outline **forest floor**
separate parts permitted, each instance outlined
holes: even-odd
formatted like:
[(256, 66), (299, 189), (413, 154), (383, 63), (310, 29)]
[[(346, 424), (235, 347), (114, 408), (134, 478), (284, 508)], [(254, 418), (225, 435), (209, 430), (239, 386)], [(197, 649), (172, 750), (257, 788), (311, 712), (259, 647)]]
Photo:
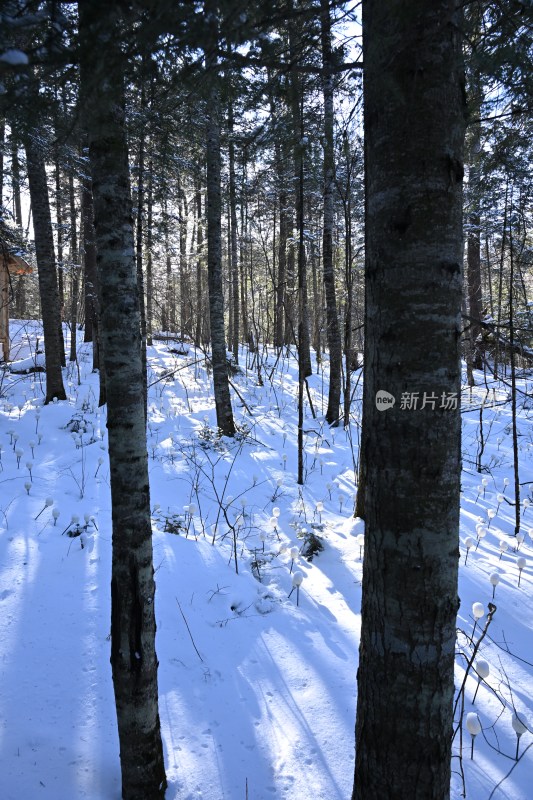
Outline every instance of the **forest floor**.
[[(305, 485), (296, 484), (297, 366), (294, 358), (262, 352), (262, 387), (251, 357), (243, 353), (240, 372), (231, 378), (240, 395), (232, 394), (239, 435), (232, 441), (216, 435), (211, 379), (202, 354), (171, 341), (155, 341), (149, 352), (149, 410), (148, 443), (157, 591), (156, 604), (160, 710), (170, 800), (304, 800), (348, 800), (353, 782), (357, 655), (359, 638), (364, 524), (353, 517), (362, 388), (358, 374), (351, 429), (329, 430), (324, 422), (328, 370), (308, 380), (316, 418), (305, 405)], [(65, 370), (69, 401), (43, 406), (42, 373), (23, 375), (0, 370), (0, 797), (4, 800), (118, 800), (120, 793), (118, 743), (109, 658), (111, 523), (105, 409), (98, 409), (98, 376), (91, 371), (91, 345), (78, 344), (78, 361)], [(510, 388), (506, 382), (487, 384), (477, 374), (478, 388), (463, 395), (463, 454), (460, 573), (456, 687), (466, 684), (458, 706), (454, 744), (452, 797), (473, 800), (529, 800), (533, 774), (533, 504), (520, 510), (524, 540), (515, 551)], [(533, 376), (520, 376), (518, 410), (521, 499), (533, 499)], [(13, 359), (32, 364), (42, 332), (38, 323), (13, 321)], [(477, 654), (490, 668), (472, 704), (478, 681), (469, 659), (486, 622), (493, 591), (489, 575), (499, 573), (494, 602), (497, 608)], [(471, 758), (471, 738), (466, 728), (466, 714), (476, 711), (482, 727)], [(518, 742), (512, 726), (513, 712), (521, 714), (527, 729)], [(482, 474), (476, 468), (480, 446), (480, 406), (484, 398)], [(482, 603), (484, 614), (474, 630), (473, 603)], [(318, 544), (324, 548), (309, 561), (302, 553)], [(294, 572), (302, 573), (301, 588), (292, 592)]]

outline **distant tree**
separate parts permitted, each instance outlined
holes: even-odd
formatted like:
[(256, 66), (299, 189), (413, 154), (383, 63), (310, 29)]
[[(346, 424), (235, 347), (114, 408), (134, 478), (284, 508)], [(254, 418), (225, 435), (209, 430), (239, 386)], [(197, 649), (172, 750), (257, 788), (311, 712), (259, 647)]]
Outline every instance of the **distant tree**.
[(45, 350), (46, 382), (46, 390), (45, 403), (49, 402), (55, 398), (62, 400), (66, 399), (61, 367), (62, 355), (62, 346), (61, 323), (56, 265), (46, 169), (42, 145), (39, 139), (37, 129), (26, 131), (24, 135), (29, 187), (32, 209), (36, 256), (38, 271)]
[[(459, 0), (368, 0), (363, 4), (365, 149), (366, 163), (366, 309), (364, 406), (366, 481), (365, 512), (366, 528), (356, 733), (356, 761), (353, 800), (401, 798), (412, 800), (446, 800), (450, 793), (453, 681), (456, 630), (460, 474), (460, 397), (461, 379), (459, 351), (462, 284), (462, 191), (465, 112)], [(396, 400), (394, 406), (379, 406), (379, 391), (389, 392)]]
[(334, 105), (333, 82), (333, 62), (331, 40), (331, 26), (329, 0), (321, 0), (321, 33), (322, 55), (322, 82), (324, 106), (324, 209), (323, 232), (323, 277), (325, 290), (327, 321), (327, 337), (330, 359), (330, 369), (328, 403), (325, 420), (331, 425), (337, 425), (339, 420), (341, 385), (342, 353), (340, 330), (337, 310), (333, 251), (334, 217)]

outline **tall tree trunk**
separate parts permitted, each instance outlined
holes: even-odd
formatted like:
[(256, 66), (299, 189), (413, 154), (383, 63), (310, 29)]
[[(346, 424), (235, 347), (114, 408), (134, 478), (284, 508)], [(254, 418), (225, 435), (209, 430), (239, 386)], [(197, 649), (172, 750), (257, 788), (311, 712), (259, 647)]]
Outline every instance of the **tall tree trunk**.
[(216, 4), (211, 0), (204, 5), (208, 14), (210, 33), (210, 46), (206, 51), (206, 66), (211, 84), (207, 113), (207, 139), (206, 143), (207, 177), (207, 235), (209, 303), (214, 389), (217, 424), (223, 435), (234, 436), (235, 429), (229, 389), (224, 324), (224, 302), (222, 282), (221, 213), (221, 167), (219, 79), (215, 53), (218, 40), (218, 24), (216, 14)]
[(170, 242), (168, 202), (167, 194), (165, 194), (163, 206), (163, 224), (164, 240), (165, 262), (165, 299), (162, 314), (162, 327), (163, 331), (175, 332), (175, 311), (173, 287), (172, 262)]
[(88, 131), (94, 198), (98, 272), (101, 289), (101, 328), (107, 393), (109, 448), (113, 534), (111, 594), (111, 660), (118, 724), (122, 773), (122, 797), (126, 800), (163, 800), (166, 784), (158, 707), (157, 662), (155, 643), (154, 577), (144, 407), (140, 398), (143, 385), (143, 367), (139, 302), (124, 112), (124, 94), (120, 42), (121, 14), (98, 2), (79, 5), (81, 42), (91, 43), (81, 47), (81, 75), (83, 100), (89, 106)]
[[(352, 243), (352, 183), (351, 179), (352, 163), (349, 141), (346, 134), (343, 145), (346, 161), (346, 180), (345, 199), (343, 204), (345, 235), (345, 280), (346, 304), (344, 326), (344, 348), (345, 370), (343, 392), (343, 422), (346, 429), (350, 424), (351, 394), (351, 374), (353, 363), (353, 336), (352, 332), (353, 322), (353, 266)], [(360, 473), (356, 504), (355, 515), (364, 518), (364, 478)], [(362, 459), (360, 451), (359, 463), (361, 472)]]
[(80, 269), (77, 238), (77, 222), (75, 198), (74, 181), (72, 171), (69, 175), (69, 197), (70, 219), (70, 251), (71, 273), (71, 302), (70, 319), (71, 329), (70, 352), (70, 361), (76, 361), (77, 357), (77, 346), (78, 300), (80, 285)]
[[(446, 800), (450, 791), (454, 656), (456, 632), (460, 472), (460, 365), (459, 350), (462, 285), (462, 193), (464, 121), (464, 81), (461, 53), (461, 20), (458, 0), (397, 0), (392, 3), (367, 0), (363, 7), (365, 135), (367, 204), (366, 279), (366, 352), (364, 393), (366, 444), (365, 550), (357, 710), (354, 800), (397, 797), (412, 800)], [(395, 397), (395, 404), (380, 402), (386, 392)]]
[(292, 25), (289, 29), (289, 45), (291, 69), (290, 74), (290, 101), (292, 121), (296, 223), (298, 244), (297, 251), (298, 314), (298, 333), (297, 340), (299, 361), (302, 365), (301, 376), (303, 380), (312, 374), (310, 350), (310, 339), (308, 305), (307, 288), (307, 263), (305, 245), (304, 220), (305, 216), (304, 201), (304, 157), (307, 141), (305, 135), (303, 113), (303, 89), (296, 69), (297, 63), (297, 41)]
[(242, 341), (247, 342), (253, 350), (253, 341), (250, 332), (248, 309), (248, 284), (245, 265), (246, 263), (246, 244), (248, 240), (249, 231), (248, 222), (248, 206), (247, 175), (248, 151), (246, 146), (242, 147), (242, 178), (241, 183), (240, 246), (239, 250), (240, 254), (240, 300), (242, 331)]
[(66, 399), (61, 368), (61, 347), (59, 333), (61, 326), (56, 266), (47, 180), (44, 157), (36, 136), (31, 132), (25, 136), (25, 145), (29, 186), (33, 215), (33, 221), (44, 334), (46, 378), (46, 389), (45, 404), (56, 398), (62, 400)]
[(310, 260), (312, 280), (312, 295), (313, 301), (312, 305), (314, 310), (313, 321), (312, 347), (315, 349), (317, 365), (317, 371), (322, 358), (322, 343), (321, 339), (322, 313), (322, 300), (317, 273), (317, 256), (315, 243), (312, 239), (310, 243)]
[[(516, 362), (515, 341), (515, 322), (514, 318), (515, 310), (514, 300), (515, 266), (513, 227), (513, 199), (511, 190), (511, 202), (509, 224), (509, 260), (510, 264), (509, 287), (509, 348), (511, 387), (512, 417), (513, 468), (514, 507), (515, 515), (515, 522), (514, 535), (517, 536), (520, 531), (521, 515), (520, 490), (519, 467), (519, 448), (517, 422)], [(498, 329), (497, 336), (501, 334)]]
[(144, 206), (145, 140), (146, 136), (144, 116), (146, 112), (146, 97), (144, 83), (144, 68), (141, 75), (141, 88), (140, 107), (141, 125), (139, 135), (138, 173), (137, 188), (137, 211), (135, 235), (136, 269), (140, 315), (141, 345), (141, 354), (143, 366), (143, 392), (145, 415), (145, 420), (147, 416), (147, 341), (146, 310), (143, 267), (143, 242)]
[[(61, 180), (61, 171), (58, 148), (57, 147), (54, 167), (55, 177), (55, 195), (56, 217), (57, 260), (57, 272), (58, 290), (60, 310), (60, 318), (62, 321), (65, 311), (64, 270), (64, 228), (63, 205), (63, 196)], [(63, 357), (61, 365), (65, 366), (66, 361)]]
[[(97, 344), (98, 296), (95, 238), (94, 229), (94, 209), (92, 187), (92, 180), (90, 174), (90, 163), (84, 163), (84, 173), (82, 181), (81, 207), (82, 221), (83, 251), (85, 301), (85, 327), (84, 342), (94, 342), (93, 353), (93, 369), (98, 369)], [(83, 147), (84, 158), (88, 160), (88, 144)]]
[(330, 360), (330, 372), (328, 402), (325, 420), (331, 425), (338, 425), (341, 389), (342, 353), (340, 330), (337, 311), (333, 254), (334, 198), (334, 109), (330, 11), (329, 10), (329, 0), (321, 0), (321, 30), (323, 74), (322, 72), (322, 83), (324, 102), (324, 211), (323, 234), (323, 276), (326, 304), (327, 338)]
[(501, 339), (500, 335), (502, 314), (504, 277), (504, 267), (506, 246), (508, 207), (509, 181), (507, 180), (504, 199), (504, 211), (502, 225), (502, 234), (500, 246), (500, 258), (498, 282), (498, 289), (496, 307), (497, 307), (496, 330), (497, 334), (496, 338), (494, 362), (494, 377), (498, 380), (500, 357), (503, 362), (503, 371), (505, 375), (505, 352), (501, 353)]
[[(84, 169), (84, 177), (82, 183), (82, 222), (84, 253), (85, 297), (86, 318), (85, 323), (85, 341), (93, 341), (93, 353), (92, 366), (93, 370), (99, 370), (100, 388), (99, 407), (106, 403), (105, 382), (105, 375), (101, 365), (101, 339), (99, 325), (99, 312), (100, 306), (96, 246), (94, 226), (94, 212), (93, 191), (90, 162), (88, 161)], [(85, 157), (89, 159), (88, 141), (84, 148)]]
[(146, 331), (147, 345), (152, 345), (153, 341), (153, 257), (152, 253), (153, 243), (153, 162), (151, 158), (148, 165), (147, 209), (146, 232)]
[[(474, 75), (471, 81), (470, 91), (471, 95), (470, 100), (471, 104), (470, 113), (475, 119), (470, 128), (469, 157), (469, 169), (468, 192), (469, 202), (467, 246), (467, 278), (469, 323), (469, 347), (470, 351), (468, 361), (473, 369), (482, 369), (483, 363), (481, 348), (482, 289), (481, 276), (481, 245), (480, 234), (481, 224), (479, 191), (480, 186), (481, 123), (477, 121), (481, 113), (481, 89), (479, 83), (479, 75)], [(473, 377), (470, 373), (470, 385), (473, 385)]]
[(202, 194), (199, 180), (196, 186), (195, 194), (197, 222), (197, 241), (196, 264), (196, 284), (197, 306), (197, 312), (194, 339), (195, 345), (199, 346), (202, 340), (202, 322), (204, 314), (202, 299), (203, 295), (202, 288), (203, 284), (202, 275), (203, 238), (202, 201)]
[(181, 177), (178, 172), (177, 184), (179, 219), (179, 241), (180, 263), (180, 325), (182, 338), (191, 335), (192, 321), (191, 302), (190, 279), (188, 267), (187, 250), (187, 233), (188, 207), (186, 195), (181, 183)]
[(232, 338), (230, 343), (235, 363), (239, 364), (239, 356), (238, 352), (239, 346), (239, 281), (237, 228), (236, 197), (235, 168), (235, 144), (233, 136), (234, 130), (234, 119), (233, 104), (231, 98), (228, 105), (229, 167), (229, 200), (230, 222), (230, 262), (232, 305)]
[[(22, 210), (20, 184), (20, 166), (18, 154), (18, 143), (13, 134), (13, 129), (11, 129), (11, 182), (13, 202), (13, 215), (17, 228), (22, 232)], [(19, 276), (15, 292), (15, 313), (18, 318), (26, 318), (26, 299), (25, 282), (23, 276)]]

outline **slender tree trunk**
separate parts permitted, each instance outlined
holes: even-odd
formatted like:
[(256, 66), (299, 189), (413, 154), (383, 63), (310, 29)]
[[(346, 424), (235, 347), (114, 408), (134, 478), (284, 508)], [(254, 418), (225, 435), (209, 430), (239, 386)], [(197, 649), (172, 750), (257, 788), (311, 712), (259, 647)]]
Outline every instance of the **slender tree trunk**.
[[(350, 423), (351, 397), (351, 380), (353, 340), (352, 328), (353, 324), (353, 266), (352, 243), (352, 210), (351, 161), (348, 137), (346, 137), (344, 144), (346, 159), (347, 176), (346, 185), (346, 196), (344, 204), (345, 248), (345, 270), (346, 304), (344, 327), (344, 343), (345, 371), (343, 391), (343, 399), (344, 427), (348, 427)], [(360, 478), (358, 488), (356, 506), (356, 515), (364, 517), (363, 499), (364, 495), (364, 477), (362, 487)], [(362, 461), (360, 453), (360, 466)], [(362, 507), (358, 508), (360, 502)]]
[[(12, 129), (11, 132), (11, 182), (13, 201), (13, 213), (16, 226), (21, 232), (23, 223), (22, 218), (22, 210), (20, 184), (20, 166), (18, 154), (18, 143), (14, 137)], [(18, 280), (15, 295), (15, 313), (18, 318), (24, 318), (26, 315), (26, 295), (24, 278), (21, 275)]]
[(94, 209), (92, 187), (92, 180), (90, 174), (90, 169), (88, 145), (84, 145), (83, 154), (87, 160), (84, 164), (84, 175), (82, 181), (81, 205), (82, 223), (85, 302), (85, 327), (84, 342), (94, 342), (93, 355), (93, 369), (98, 369), (97, 344), (98, 295), (95, 239), (94, 228)]
[(202, 340), (202, 321), (204, 316), (204, 312), (202, 299), (203, 295), (202, 288), (203, 284), (202, 275), (203, 238), (202, 201), (202, 194), (199, 181), (196, 187), (195, 196), (196, 200), (197, 230), (196, 276), (197, 313), (194, 338), (195, 345), (199, 346)]
[(313, 325), (312, 346), (315, 350), (317, 365), (317, 371), (322, 358), (322, 346), (321, 337), (322, 315), (322, 300), (318, 285), (317, 266), (317, 257), (315, 243), (311, 240), (310, 247), (310, 260), (312, 280), (312, 291), (314, 315), (313, 316)]
[(192, 320), (191, 297), (189, 268), (187, 254), (187, 239), (188, 209), (187, 198), (184, 190), (181, 185), (180, 176), (178, 174), (177, 188), (178, 192), (179, 214), (179, 240), (180, 262), (180, 309), (181, 331), (182, 339), (192, 334)]
[(312, 374), (310, 350), (310, 341), (307, 287), (307, 263), (305, 245), (304, 220), (305, 216), (304, 201), (304, 157), (306, 149), (307, 139), (305, 135), (303, 113), (303, 89), (296, 69), (297, 61), (297, 42), (292, 25), (289, 29), (289, 43), (291, 70), (290, 75), (290, 101), (292, 121), (295, 200), (296, 223), (298, 244), (297, 251), (298, 314), (298, 335), (297, 340), (299, 362), (302, 362), (302, 375), (304, 379)]
[[(481, 280), (481, 242), (480, 238), (481, 220), (479, 207), (480, 175), (481, 123), (476, 121), (472, 126), (470, 132), (469, 175), (468, 186), (469, 204), (467, 246), (467, 275), (469, 324), (469, 359), (472, 369), (482, 369), (483, 363), (481, 348), (482, 287)], [(471, 88), (473, 96), (471, 113), (476, 117), (480, 117), (481, 109), (480, 87), (475, 85)], [(473, 376), (471, 376), (470, 385), (473, 385)]]
[(169, 224), (168, 199), (165, 193), (163, 208), (164, 252), (165, 250), (165, 301), (163, 306), (162, 319), (162, 327), (163, 331), (175, 332), (175, 316), (173, 290), (172, 262), (170, 245)]
[(77, 220), (75, 199), (74, 180), (72, 172), (69, 175), (69, 197), (70, 219), (70, 250), (71, 272), (71, 302), (70, 317), (71, 329), (70, 352), (70, 361), (76, 361), (77, 357), (77, 335), (78, 313), (78, 298), (80, 287), (80, 269), (77, 236)]
[(152, 345), (153, 341), (153, 256), (152, 254), (153, 242), (153, 162), (151, 158), (148, 165), (147, 211), (146, 230), (146, 331), (147, 345)]
[(278, 252), (278, 271), (276, 289), (276, 317), (275, 346), (280, 349), (285, 342), (284, 333), (286, 294), (287, 266), (287, 243), (289, 227), (287, 213), (287, 205), (288, 199), (283, 184), (284, 177), (282, 167), (281, 154), (280, 152), (278, 162), (279, 166), (278, 179), (280, 183), (279, 198), (279, 229)]
[(100, 384), (100, 391), (99, 406), (105, 405), (105, 378), (104, 371), (100, 370), (101, 358), (101, 340), (99, 326), (99, 289), (97, 271), (97, 258), (94, 225), (94, 209), (92, 180), (90, 171), (88, 142), (84, 148), (84, 154), (88, 161), (84, 169), (84, 177), (82, 183), (82, 222), (84, 253), (85, 297), (86, 316), (85, 323), (85, 341), (93, 341), (93, 355), (92, 366), (93, 370), (99, 370)]
[(246, 342), (253, 348), (253, 342), (251, 341), (248, 311), (248, 284), (245, 267), (246, 259), (245, 249), (249, 231), (248, 226), (248, 196), (246, 188), (247, 184), (247, 149), (244, 145), (242, 152), (242, 171), (241, 194), (241, 209), (240, 220), (241, 224), (240, 243), (240, 300), (242, 331), (242, 341)]
[(341, 389), (342, 353), (340, 330), (337, 311), (333, 254), (334, 198), (334, 120), (331, 30), (329, 0), (321, 0), (321, 31), (323, 72), (322, 83), (324, 102), (324, 211), (323, 234), (323, 275), (326, 304), (327, 338), (330, 360), (330, 372), (328, 402), (326, 421), (331, 425), (338, 425)]
[(513, 466), (515, 514), (515, 524), (514, 533), (515, 537), (520, 531), (521, 513), (519, 469), (519, 454), (517, 420), (516, 365), (515, 340), (514, 299), (515, 266), (513, 232), (513, 205), (511, 192), (511, 204), (509, 224), (509, 257), (510, 265), (509, 288), (509, 329), (511, 388), (512, 415)]
[(141, 354), (143, 365), (143, 392), (145, 415), (145, 421), (147, 417), (147, 337), (146, 310), (143, 265), (143, 242), (144, 208), (145, 148), (145, 141), (146, 135), (144, 117), (146, 110), (146, 98), (144, 84), (144, 74), (141, 78), (141, 89), (140, 108), (141, 124), (139, 138), (138, 172), (137, 191), (137, 212), (135, 236), (136, 268), (140, 314), (141, 346)]
[(142, 395), (144, 369), (142, 354), (141, 326), (124, 112), (124, 95), (120, 44), (121, 14), (101, 2), (79, 5), (80, 30), (81, 48), (81, 76), (83, 101), (88, 105), (88, 134), (93, 184), (99, 283), (101, 287), (101, 331), (103, 343), (103, 364), (106, 378), (113, 533), (111, 596), (111, 661), (117, 713), (122, 774), (122, 796), (124, 800), (163, 800), (166, 784), (158, 707), (157, 664), (155, 645), (154, 575), (151, 533), (149, 488), (144, 409)]
[(56, 266), (47, 179), (43, 154), (36, 137), (30, 132), (26, 137), (25, 145), (29, 186), (33, 215), (36, 257), (37, 261), (45, 346), (46, 388), (45, 404), (56, 398), (61, 401), (66, 399), (61, 368), (61, 348), (59, 332), (61, 326)]
[(230, 221), (230, 261), (232, 304), (232, 338), (230, 343), (235, 363), (239, 363), (239, 288), (238, 244), (237, 235), (236, 193), (235, 170), (235, 145), (233, 136), (234, 130), (234, 123), (233, 104), (230, 99), (228, 107), (229, 165), (229, 199)]
[[(57, 272), (58, 288), (60, 311), (60, 318), (62, 321), (65, 310), (64, 273), (64, 228), (63, 205), (63, 194), (61, 182), (61, 170), (58, 151), (56, 152), (55, 165), (55, 195), (56, 217), (57, 260)], [(62, 365), (65, 366), (66, 360), (62, 358)]]
[(209, 0), (205, 5), (210, 21), (210, 39), (211, 45), (206, 52), (206, 65), (211, 86), (207, 112), (207, 234), (209, 303), (214, 389), (217, 424), (223, 435), (234, 436), (235, 429), (229, 389), (224, 324), (224, 301), (222, 283), (221, 213), (221, 164), (219, 79), (215, 53), (218, 40), (218, 25), (214, 0)]
[[(500, 352), (500, 330), (502, 314), (503, 292), (503, 282), (507, 227), (508, 205), (508, 195), (509, 187), (507, 182), (505, 193), (504, 206), (504, 214), (502, 226), (502, 237), (500, 247), (500, 259), (498, 285), (497, 309), (496, 332), (496, 339), (494, 363), (494, 378), (498, 379), (498, 371), (501, 353)], [(503, 360), (505, 366), (505, 353), (503, 353)]]
[(63, 193), (61, 183), (61, 168), (59, 162), (59, 154), (56, 149), (55, 171), (56, 209), (57, 258), (57, 288), (59, 296), (59, 317), (58, 338), (61, 351), (61, 366), (64, 367), (67, 362), (65, 351), (65, 343), (63, 337), (63, 322), (65, 311), (65, 271), (63, 241), (64, 228), (63, 209)]
[(460, 322), (462, 287), (462, 193), (464, 121), (464, 84), (461, 50), (461, 20), (458, 0), (397, 0), (391, 3), (366, 0), (363, 11), (366, 184), (367, 189), (365, 418), (366, 448), (365, 552), (357, 710), (354, 800), (401, 798), (412, 800), (448, 800), (450, 789), (456, 623), (460, 476)]

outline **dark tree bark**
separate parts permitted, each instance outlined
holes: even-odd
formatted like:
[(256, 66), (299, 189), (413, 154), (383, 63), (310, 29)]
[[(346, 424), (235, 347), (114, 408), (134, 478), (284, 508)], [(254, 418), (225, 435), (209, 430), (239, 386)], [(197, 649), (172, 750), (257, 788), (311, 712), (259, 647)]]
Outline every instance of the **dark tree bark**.
[[(479, 196), (480, 186), (481, 123), (475, 120), (470, 129), (469, 156), (469, 170), (468, 191), (469, 201), (467, 247), (467, 279), (469, 319), (469, 352), (467, 358), (469, 369), (469, 384), (473, 385), (472, 369), (483, 369), (483, 358), (481, 348), (482, 289), (481, 276), (481, 229), (480, 200)], [(471, 114), (479, 119), (481, 112), (481, 89), (479, 83), (479, 75), (474, 75), (471, 81)]]
[(152, 253), (153, 243), (153, 161), (151, 158), (148, 165), (147, 209), (146, 222), (146, 331), (147, 345), (153, 345), (153, 257)]
[[(462, 284), (462, 188), (465, 103), (458, 0), (366, 0), (363, 7), (365, 134), (367, 210), (366, 271), (366, 347), (364, 399), (366, 442), (365, 552), (357, 710), (354, 800), (401, 798), (412, 800), (446, 800), (450, 790), (454, 651), (456, 634), (460, 469), (460, 366), (459, 349)], [(379, 404), (380, 389), (396, 398), (395, 406)], [(409, 408), (417, 394), (417, 408)]]
[(177, 185), (179, 220), (180, 286), (180, 319), (181, 337), (184, 338), (192, 334), (192, 316), (191, 301), (190, 278), (188, 266), (187, 251), (187, 229), (188, 207), (186, 195), (181, 183), (181, 176), (178, 172)]
[(295, 204), (297, 236), (297, 265), (298, 309), (297, 338), (299, 369), (301, 381), (312, 374), (311, 359), (307, 283), (307, 263), (304, 233), (304, 220), (305, 216), (304, 201), (304, 157), (306, 146), (303, 113), (303, 87), (296, 68), (297, 64), (297, 38), (292, 24), (289, 28), (290, 78), (289, 91), (292, 122)]
[(218, 81), (218, 68), (215, 55), (218, 38), (218, 28), (215, 8), (215, 4), (210, 1), (206, 3), (210, 45), (206, 52), (206, 65), (211, 86), (207, 111), (206, 131), (207, 189), (207, 246), (209, 302), (214, 389), (217, 424), (223, 435), (234, 436), (235, 429), (229, 389), (224, 324), (224, 301), (222, 285), (221, 208), (221, 156), (220, 133), (220, 101)]
[(87, 119), (95, 214), (94, 218), (101, 297), (100, 321), (107, 394), (113, 537), (111, 595), (111, 661), (117, 714), (122, 774), (122, 797), (126, 800), (163, 800), (166, 786), (158, 707), (157, 662), (155, 647), (154, 579), (144, 405), (142, 401), (143, 367), (139, 301), (124, 111), (124, 94), (120, 44), (121, 12), (101, 2), (79, 4), (80, 40), (91, 45), (81, 47), (82, 98), (88, 109)]
[(77, 333), (78, 311), (78, 298), (80, 287), (80, 270), (77, 235), (77, 221), (75, 197), (74, 182), (72, 171), (69, 176), (69, 199), (70, 221), (70, 251), (71, 273), (71, 298), (70, 321), (71, 329), (70, 352), (69, 361), (76, 361), (77, 357)]
[[(13, 212), (15, 223), (20, 232), (22, 229), (22, 212), (20, 182), (20, 166), (18, 154), (18, 143), (13, 134), (13, 130), (11, 130), (11, 184), (13, 200)], [(15, 316), (20, 319), (26, 317), (26, 299), (25, 280), (23, 276), (20, 276), (17, 281), (15, 291)]]
[(147, 336), (146, 311), (143, 265), (143, 243), (144, 209), (145, 140), (146, 136), (144, 116), (146, 112), (146, 97), (144, 85), (144, 68), (141, 73), (141, 86), (140, 109), (141, 124), (139, 134), (138, 174), (137, 187), (137, 211), (135, 233), (136, 270), (139, 302), (140, 306), (141, 352), (143, 367), (143, 392), (145, 415), (147, 419)]
[(13, 207), (15, 222), (18, 228), (22, 230), (22, 208), (21, 201), (20, 178), (19, 144), (11, 132), (11, 180), (13, 195)]
[(197, 246), (196, 259), (196, 283), (197, 305), (197, 313), (194, 337), (195, 345), (199, 346), (202, 340), (202, 321), (204, 316), (204, 312), (202, 300), (203, 295), (202, 291), (203, 281), (202, 273), (203, 241), (202, 197), (199, 181), (197, 182), (195, 193), (197, 223), (197, 235), (196, 242)]
[[(84, 176), (82, 182), (81, 209), (82, 219), (83, 251), (85, 302), (85, 327), (84, 342), (93, 342), (93, 369), (98, 369), (98, 335), (97, 331), (98, 319), (98, 291), (94, 223), (94, 210), (92, 186), (92, 180), (90, 174), (90, 163), (85, 163), (84, 168)], [(84, 146), (83, 150), (84, 158), (88, 158), (88, 146)]]
[(55, 196), (56, 218), (57, 258), (57, 278), (60, 314), (59, 323), (60, 325), (59, 330), (61, 337), (60, 345), (61, 347), (61, 360), (62, 366), (66, 366), (66, 359), (62, 328), (61, 324), (64, 316), (65, 308), (64, 276), (65, 272), (64, 267), (64, 228), (63, 205), (63, 195), (61, 181), (61, 172), (58, 146), (56, 150), (54, 170), (55, 172)]
[(239, 346), (239, 277), (236, 199), (235, 162), (234, 119), (233, 104), (230, 98), (228, 106), (228, 131), (229, 141), (228, 145), (229, 165), (229, 193), (230, 239), (230, 261), (232, 308), (232, 335), (230, 344), (235, 363), (239, 364), (239, 356), (238, 352)]
[(161, 326), (163, 331), (175, 332), (175, 300), (173, 288), (172, 259), (170, 244), (170, 231), (168, 205), (168, 199), (165, 193), (163, 205), (163, 227), (164, 241), (165, 263), (165, 300), (163, 305)]
[(57, 277), (48, 188), (44, 157), (36, 137), (30, 131), (25, 137), (25, 145), (30, 196), (32, 207), (36, 257), (37, 261), (45, 347), (46, 389), (45, 404), (56, 398), (62, 400), (66, 399), (61, 368), (62, 356), (62, 338), (59, 334), (61, 325)]
[(323, 276), (326, 304), (327, 338), (330, 360), (330, 377), (326, 421), (331, 425), (338, 425), (341, 389), (342, 353), (340, 330), (337, 311), (333, 257), (334, 191), (334, 126), (333, 83), (330, 12), (329, 7), (329, 0), (321, 0), (321, 31), (323, 72), (322, 83), (324, 102), (324, 210), (323, 233)]

